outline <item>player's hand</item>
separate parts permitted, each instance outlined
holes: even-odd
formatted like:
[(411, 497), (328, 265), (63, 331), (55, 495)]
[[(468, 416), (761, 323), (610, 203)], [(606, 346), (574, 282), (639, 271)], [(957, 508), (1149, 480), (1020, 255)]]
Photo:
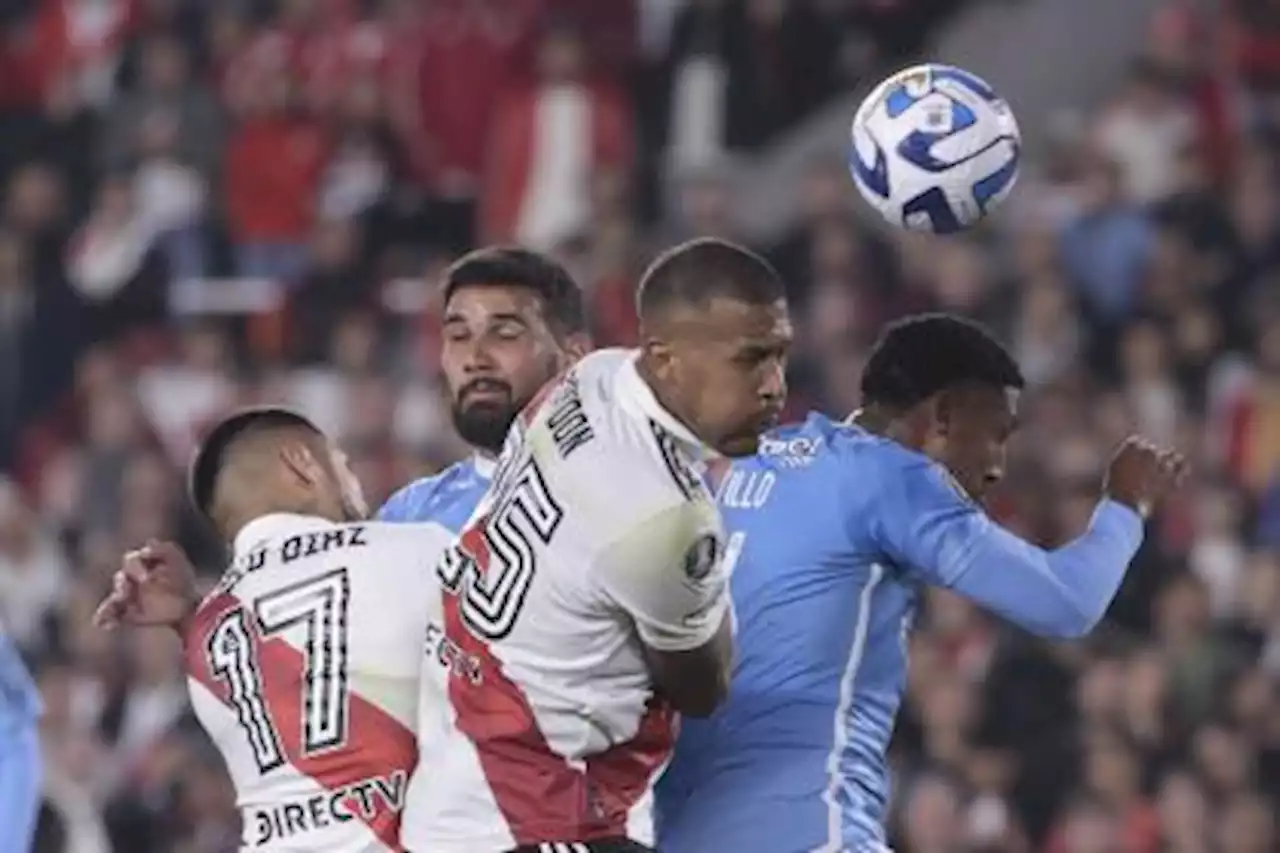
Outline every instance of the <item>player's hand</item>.
[(1113, 457), (1108, 469), (1104, 486), (1105, 495), (1132, 508), (1145, 518), (1182, 482), (1187, 472), (1187, 462), (1181, 454), (1173, 450), (1162, 449), (1142, 437), (1130, 437), (1122, 443)]
[(125, 554), (120, 569), (113, 575), (113, 590), (100, 604), (93, 617), (93, 624), (104, 630), (111, 630), (122, 624), (134, 626), (166, 626), (181, 630), (194, 612), (198, 599), (194, 569), (185, 553), (174, 543), (153, 541), (143, 547)]

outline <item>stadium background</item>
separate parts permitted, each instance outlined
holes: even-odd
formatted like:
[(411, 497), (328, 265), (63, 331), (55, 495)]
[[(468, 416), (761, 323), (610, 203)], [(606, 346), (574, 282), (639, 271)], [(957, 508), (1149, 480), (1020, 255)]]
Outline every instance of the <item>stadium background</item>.
[[(791, 283), (800, 329), (791, 411), (855, 407), (861, 354), (884, 320), (926, 307), (960, 311), (992, 324), (1019, 356), (1031, 381), (1010, 480), (992, 507), (1011, 526), (1049, 545), (1078, 530), (1090, 508), (1107, 448), (1134, 425), (1189, 452), (1198, 478), (1156, 526), (1104, 629), (1088, 643), (1054, 647), (1008, 631), (950, 596), (933, 595), (913, 641), (910, 698), (894, 745), (899, 784), (893, 834), (903, 853), (990, 851), (1063, 853), (1274, 852), (1280, 781), (1280, 243), (1273, 132), (1280, 81), (1280, 11), (1264, 0), (1224, 3), (908, 0), (205, 0), (8, 0), (0, 8), (0, 371), (0, 615), (28, 654), (48, 707), (43, 726), (48, 775), (39, 851), (213, 853), (234, 849), (233, 793), (187, 712), (178, 649), (161, 631), (104, 636), (87, 625), (122, 550), (152, 536), (177, 536), (213, 568), (220, 557), (182, 506), (180, 470), (204, 426), (234, 404), (283, 400), (302, 406), (350, 448), (372, 500), (460, 455), (435, 383), (437, 301), (428, 282), (455, 255), (476, 243), (512, 239), (558, 254), (588, 288), (599, 342), (632, 340), (631, 287), (653, 250), (694, 234), (730, 235), (768, 252)], [(1044, 59), (990, 80), (1013, 96), (1031, 144), (1022, 183), (994, 228), (948, 243), (876, 231), (858, 217), (839, 144), (858, 93), (883, 72), (966, 28), (981, 57), (1010, 54), (1009, 21), (1054, 7), (1077, 23), (1101, 8), (1107, 15), (1062, 33)], [(1053, 76), (1101, 83), (1075, 99), (1016, 98)], [(767, 166), (790, 161), (785, 182)]]

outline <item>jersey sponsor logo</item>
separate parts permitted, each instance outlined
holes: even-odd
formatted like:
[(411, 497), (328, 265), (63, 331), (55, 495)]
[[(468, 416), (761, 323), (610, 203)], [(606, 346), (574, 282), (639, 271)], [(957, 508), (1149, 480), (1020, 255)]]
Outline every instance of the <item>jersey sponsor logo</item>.
[(404, 770), (397, 770), (388, 775), (367, 778), (328, 792), (294, 800), (266, 808), (253, 808), (248, 810), (245, 821), (253, 826), (253, 846), (258, 847), (275, 842), (281, 842), (298, 834), (321, 830), (359, 818), (371, 822), (378, 814), (387, 811), (398, 813), (403, 809), (408, 776)]
[(801, 467), (806, 466), (812, 462), (821, 446), (821, 439), (801, 436), (785, 440), (768, 436), (762, 436), (759, 447), (759, 455), (767, 457), (777, 457), (781, 463), (790, 467)]
[(719, 540), (714, 534), (704, 534), (691, 547), (684, 558), (684, 571), (689, 580), (698, 583), (706, 579), (714, 567), (721, 552)]
[(462, 678), (477, 686), (483, 682), (483, 663), (477, 656), (469, 653), (458, 643), (447, 636), (444, 626), (432, 622), (427, 628), (425, 651), (428, 657), (434, 659), (450, 676)]

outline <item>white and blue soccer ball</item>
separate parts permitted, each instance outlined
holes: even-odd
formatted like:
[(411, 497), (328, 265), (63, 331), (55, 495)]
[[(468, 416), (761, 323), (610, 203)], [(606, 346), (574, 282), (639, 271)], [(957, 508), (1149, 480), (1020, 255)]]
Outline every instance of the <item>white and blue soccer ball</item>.
[(1019, 128), (1008, 104), (982, 79), (961, 69), (941, 64), (925, 64), (897, 72), (879, 85), (864, 101), (853, 119), (849, 168), (859, 192), (889, 223), (912, 230), (945, 234), (962, 230), (992, 213), (1011, 191), (1018, 174), (1021, 145)]

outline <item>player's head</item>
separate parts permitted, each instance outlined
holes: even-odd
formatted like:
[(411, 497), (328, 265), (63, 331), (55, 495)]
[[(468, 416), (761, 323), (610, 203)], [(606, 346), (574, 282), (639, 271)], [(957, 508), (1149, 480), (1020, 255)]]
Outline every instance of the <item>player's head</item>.
[(643, 367), (653, 382), (659, 399), (702, 440), (726, 456), (754, 454), (761, 433), (775, 424), (786, 396), (786, 357), (792, 335), (784, 285), (769, 263), (745, 248), (717, 239), (698, 239), (675, 247), (657, 258), (641, 278), (637, 297), (643, 352)]
[(488, 247), (467, 254), (450, 267), (445, 276), (442, 367), (451, 398), (453, 420), (459, 435), (476, 449), (498, 453), (515, 416), (533, 397), (541, 386), (590, 349), (582, 290), (561, 265), (541, 254), (516, 247)]
[(190, 474), (191, 497), (197, 509), (213, 524), (223, 538), (230, 541), (244, 524), (261, 515), (279, 511), (315, 515), (337, 521), (354, 520), (367, 517), (369, 509), (345, 455), (305, 416), (284, 408), (266, 407), (246, 409), (233, 414), (214, 427), (194, 457)]
[(1016, 411), (1017, 393), (1025, 384), (1020, 369), (1009, 352), (979, 325), (949, 314), (925, 314), (905, 318), (887, 326), (871, 351), (860, 383), (864, 407), (898, 424), (896, 437), (945, 465), (968, 492), (977, 497), (1003, 476), (1006, 444), (1017, 423)]

